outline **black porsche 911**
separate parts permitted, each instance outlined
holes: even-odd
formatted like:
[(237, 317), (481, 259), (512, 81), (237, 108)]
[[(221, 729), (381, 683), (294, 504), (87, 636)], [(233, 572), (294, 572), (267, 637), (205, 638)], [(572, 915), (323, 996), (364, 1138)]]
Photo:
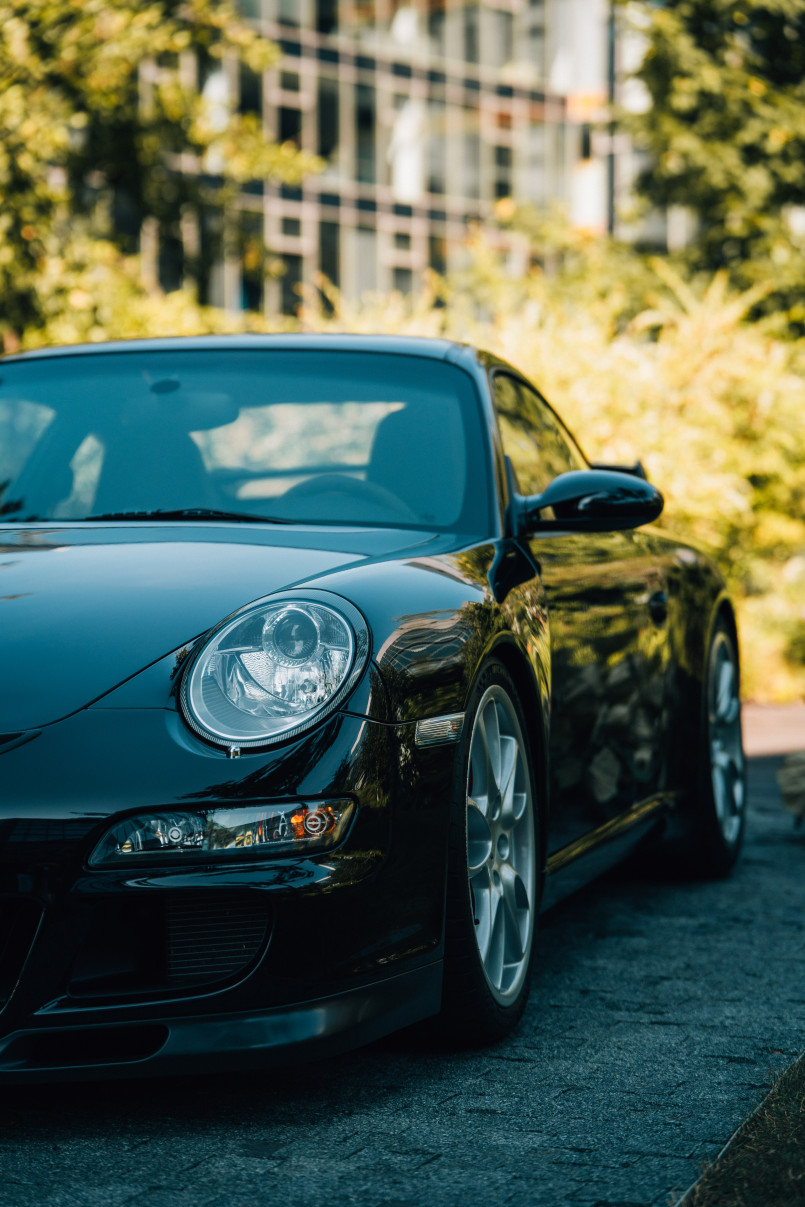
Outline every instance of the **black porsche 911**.
[(6, 356), (0, 373), (0, 1081), (230, 1069), (354, 1046), (429, 1017), (450, 1042), (487, 1043), (504, 1036), (523, 1014), (539, 910), (643, 844), (680, 867), (722, 876), (737, 859), (745, 819), (736, 622), (719, 573), (701, 552), (653, 527), (663, 500), (639, 468), (592, 466), (534, 386), (497, 357), (449, 341), (357, 336), (253, 336), (134, 341)]

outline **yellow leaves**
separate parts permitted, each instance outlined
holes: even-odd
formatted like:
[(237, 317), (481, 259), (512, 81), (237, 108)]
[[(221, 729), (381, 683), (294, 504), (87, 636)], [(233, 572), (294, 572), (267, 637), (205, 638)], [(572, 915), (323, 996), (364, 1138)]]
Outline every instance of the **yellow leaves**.
[(84, 289), (76, 288), (70, 291), (67, 299), (69, 304), (74, 310), (81, 311), (91, 310), (93, 303), (93, 295)]
[(25, 61), (29, 54), (28, 35), (28, 28), (26, 23), (16, 18), (12, 18), (4, 23), (2, 27), (2, 49), (0, 53), (4, 72)]
[(127, 27), (127, 17), (124, 12), (116, 11), (110, 6), (98, 13), (95, 17), (93, 34), (100, 42), (120, 37)]
[(178, 79), (174, 78), (159, 84), (157, 90), (157, 97), (162, 115), (170, 122), (178, 124), (187, 118), (197, 106), (197, 100), (196, 95), (183, 88)]
[(685, 160), (677, 151), (668, 151), (661, 156), (661, 163), (666, 172), (673, 175), (679, 175), (685, 170)]
[(747, 85), (750, 92), (754, 95), (759, 97), (765, 95), (767, 88), (765, 83), (757, 77), (750, 77)]
[(255, 73), (261, 73), (276, 64), (280, 57), (280, 52), (274, 44), (262, 39), (254, 39), (241, 49), (241, 56), (245, 64)]
[(769, 151), (773, 152), (781, 150), (793, 136), (792, 132), (786, 129), (779, 127), (775, 127), (769, 133), (767, 143)]
[(499, 222), (506, 223), (511, 221), (514, 217), (517, 211), (517, 206), (515, 201), (510, 197), (500, 198), (496, 203), (494, 209), (495, 217)]
[(192, 126), (191, 135), (201, 146), (205, 146), (212, 161), (218, 165), (215, 170), (225, 174), (227, 179), (237, 183), (244, 183), (251, 180), (279, 179), (292, 184), (298, 183), (304, 176), (321, 171), (324, 165), (318, 157), (298, 149), (294, 143), (274, 144), (266, 141), (259, 118), (255, 114), (232, 115), (224, 131), (217, 130), (202, 112)]

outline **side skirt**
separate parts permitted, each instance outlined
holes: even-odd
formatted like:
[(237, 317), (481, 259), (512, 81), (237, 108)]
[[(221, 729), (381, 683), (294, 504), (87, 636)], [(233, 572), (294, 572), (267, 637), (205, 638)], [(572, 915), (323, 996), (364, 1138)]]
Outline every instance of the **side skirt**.
[(677, 802), (677, 793), (668, 791), (657, 794), (634, 805), (623, 813), (557, 851), (548, 858), (546, 870), (546, 881), (541, 908), (543, 912), (607, 871), (624, 859), (637, 844), (673, 809)]

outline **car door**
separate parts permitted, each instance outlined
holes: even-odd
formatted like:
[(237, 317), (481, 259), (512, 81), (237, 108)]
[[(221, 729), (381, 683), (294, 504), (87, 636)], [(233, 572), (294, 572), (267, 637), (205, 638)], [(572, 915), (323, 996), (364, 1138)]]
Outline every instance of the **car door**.
[[(660, 599), (662, 571), (652, 544), (633, 532), (590, 533), (537, 531), (524, 538), (539, 569), (548, 607), (551, 639), (552, 699), (550, 759), (551, 829), (550, 855), (614, 820), (657, 793), (661, 785), (667, 643)], [(520, 379), (499, 371), (492, 377), (504, 451), (512, 463), (521, 494), (540, 493), (558, 474), (588, 467), (585, 457), (543, 398)]]

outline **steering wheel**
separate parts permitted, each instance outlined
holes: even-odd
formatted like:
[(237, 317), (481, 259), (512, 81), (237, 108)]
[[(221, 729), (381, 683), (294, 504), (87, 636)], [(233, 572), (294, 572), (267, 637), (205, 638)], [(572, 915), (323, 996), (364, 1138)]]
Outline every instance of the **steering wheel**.
[(292, 487), (282, 496), (283, 500), (330, 494), (341, 494), (369, 502), (373, 502), (390, 511), (401, 519), (417, 521), (417, 517), (408, 505), (395, 494), (382, 486), (343, 474), (335, 473), (327, 473), (312, 477)]

